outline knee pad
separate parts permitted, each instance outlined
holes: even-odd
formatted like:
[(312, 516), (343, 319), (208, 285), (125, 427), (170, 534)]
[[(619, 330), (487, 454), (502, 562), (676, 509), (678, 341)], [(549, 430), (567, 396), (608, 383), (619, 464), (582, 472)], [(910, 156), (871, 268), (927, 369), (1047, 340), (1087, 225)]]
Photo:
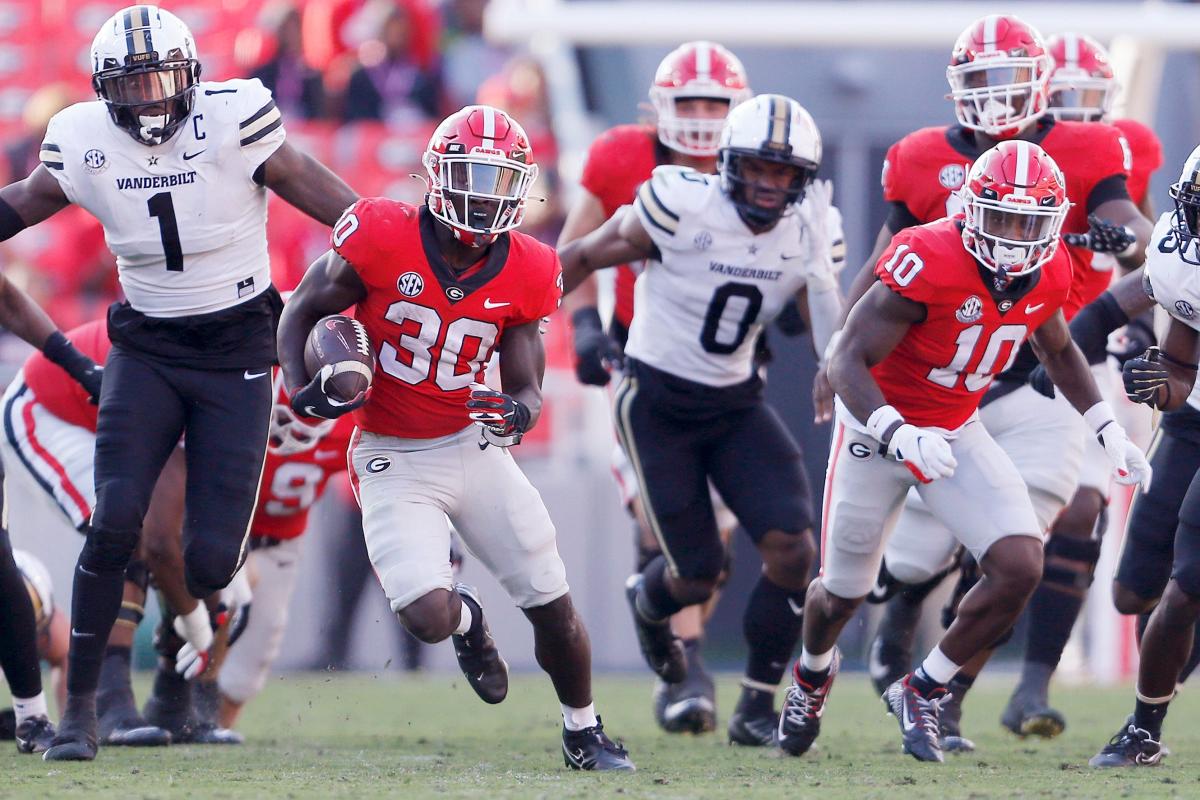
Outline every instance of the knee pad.
[[(1095, 538), (1084, 540), (1061, 536), (1051, 536), (1047, 541), (1044, 551), (1043, 582), (1056, 588), (1077, 592), (1084, 592), (1090, 587), (1093, 581), (1095, 567), (1101, 553), (1101, 541)], [(1057, 558), (1076, 563), (1066, 567), (1054, 562)]]
[(123, 572), (128, 566), (137, 547), (141, 532), (140, 526), (132, 529), (90, 528), (80, 556), (80, 563), (91, 572)]
[(525, 609), (543, 606), (567, 594), (569, 589), (566, 579), (566, 569), (552, 539), (549, 545), (526, 559), (519, 572), (506, 576), (496, 576), (516, 605), (520, 608)]

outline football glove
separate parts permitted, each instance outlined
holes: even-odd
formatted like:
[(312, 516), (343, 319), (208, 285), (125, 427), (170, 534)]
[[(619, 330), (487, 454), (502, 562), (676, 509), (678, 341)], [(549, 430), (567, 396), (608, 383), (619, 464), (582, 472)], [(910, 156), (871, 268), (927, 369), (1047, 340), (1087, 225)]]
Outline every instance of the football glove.
[(89, 396), (89, 401), (93, 404), (98, 404), (101, 390), (103, 367), (75, 347), (61, 331), (55, 331), (47, 340), (43, 346), (42, 351), (46, 358), (59, 366), (83, 387)]
[(896, 409), (888, 404), (874, 410), (867, 422), (867, 429), (882, 445), (881, 451), (887, 456), (903, 463), (921, 483), (930, 483), (936, 479), (951, 476), (957, 465), (950, 444), (940, 435), (930, 430), (916, 427), (906, 422)]
[(349, 401), (339, 401), (329, 397), (324, 390), (325, 382), (333, 375), (334, 365), (325, 365), (307, 385), (295, 391), (291, 396), (290, 403), (292, 410), (303, 416), (336, 419), (364, 405), (370, 392), (365, 391)]
[(1130, 441), (1123, 427), (1116, 422), (1112, 409), (1107, 402), (1101, 401), (1092, 406), (1084, 415), (1085, 421), (1095, 430), (1097, 437), (1114, 468), (1117, 482), (1124, 485), (1141, 484), (1143, 491), (1148, 491), (1152, 477), (1152, 469), (1142, 451)]
[(1137, 244), (1136, 234), (1127, 227), (1111, 223), (1093, 214), (1088, 217), (1089, 231), (1083, 234), (1066, 233), (1061, 238), (1070, 245), (1085, 248), (1094, 252), (1112, 254), (1118, 257), (1126, 257), (1132, 254)]
[(809, 237), (810, 249), (804, 264), (806, 281), (810, 290), (822, 290), (837, 287), (837, 278), (832, 251), (832, 244), (829, 240), (829, 217), (832, 206), (832, 183), (827, 180), (813, 180), (805, 190), (804, 200), (799, 206), (799, 214), (804, 226), (805, 235)]
[(192, 613), (176, 616), (173, 625), (175, 632), (185, 641), (176, 655), (176, 671), (186, 679), (191, 680), (203, 673), (209, 665), (214, 635), (207, 608), (201, 600)]
[(578, 380), (585, 385), (606, 386), (611, 380), (610, 370), (623, 367), (623, 354), (618, 344), (604, 329), (596, 307), (581, 308), (572, 315), (574, 353), (576, 357), (575, 369)]
[(469, 411), (470, 419), (482, 426), (480, 448), (484, 449), (489, 443), (498, 447), (508, 447), (519, 444), (530, 422), (531, 414), (526, 406), (505, 393), (493, 391), (484, 386), (473, 387), (466, 405)]
[(1159, 388), (1168, 385), (1170, 375), (1166, 365), (1159, 361), (1159, 347), (1150, 347), (1142, 354), (1126, 361), (1122, 368), (1122, 378), (1127, 397), (1133, 402), (1157, 406), (1157, 392)]

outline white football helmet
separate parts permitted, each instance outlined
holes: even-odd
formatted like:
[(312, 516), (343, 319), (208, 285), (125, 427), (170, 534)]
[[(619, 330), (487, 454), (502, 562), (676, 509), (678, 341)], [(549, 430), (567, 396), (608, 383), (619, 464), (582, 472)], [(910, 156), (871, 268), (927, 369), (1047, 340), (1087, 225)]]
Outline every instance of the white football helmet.
[(92, 82), (98, 97), (106, 103), (114, 123), (141, 144), (152, 146), (169, 140), (191, 113), (194, 103), (195, 89), (201, 71), (194, 40), (187, 26), (172, 13), (152, 5), (135, 5), (117, 12), (102, 25), (91, 46)]
[[(811, 116), (798, 102), (785, 96), (765, 93), (740, 104), (730, 112), (723, 129), (718, 149), (718, 169), (722, 187), (744, 219), (754, 227), (771, 225), (799, 203), (821, 163), (822, 145), (820, 133)], [(760, 191), (779, 193), (774, 187), (762, 187), (743, 176), (745, 159), (787, 164), (798, 168), (793, 181), (782, 193), (781, 201), (766, 205), (755, 201), (754, 194)]]

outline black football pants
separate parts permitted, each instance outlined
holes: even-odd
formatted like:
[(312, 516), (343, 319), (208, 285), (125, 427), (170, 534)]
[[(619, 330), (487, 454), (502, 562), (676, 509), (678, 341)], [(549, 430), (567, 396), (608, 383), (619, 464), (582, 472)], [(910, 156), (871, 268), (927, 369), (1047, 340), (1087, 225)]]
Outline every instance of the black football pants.
[(37, 649), (37, 634), (35, 612), (22, 575), (15, 561), (10, 539), (7, 530), (0, 526), (0, 665), (13, 696), (22, 699), (31, 699), (42, 692), (40, 666)]

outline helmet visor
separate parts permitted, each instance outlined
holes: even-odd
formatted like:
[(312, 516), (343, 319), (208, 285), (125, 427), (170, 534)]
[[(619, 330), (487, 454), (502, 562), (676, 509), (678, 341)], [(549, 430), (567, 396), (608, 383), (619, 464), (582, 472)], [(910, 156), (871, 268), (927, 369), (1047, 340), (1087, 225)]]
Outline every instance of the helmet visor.
[(485, 157), (447, 155), (438, 160), (436, 181), (447, 204), (451, 223), (465, 230), (479, 234), (493, 234), (513, 229), (520, 223), (527, 194), (537, 173), (536, 166), (528, 165), (509, 159), (491, 160)]
[(994, 133), (1009, 129), (1044, 112), (1045, 70), (1038, 67), (1044, 65), (1044, 61), (1036, 58), (1020, 57), (987, 60), (948, 67), (947, 75), (960, 123), (971, 129)]
[(525, 182), (527, 171), (504, 165), (483, 162), (445, 159), (448, 167), (445, 184), (446, 188), (452, 191), (463, 192), (499, 199), (516, 199), (523, 196), (527, 188)]
[(995, 238), (1015, 242), (1037, 243), (1053, 237), (1060, 214), (1057, 208), (1041, 210), (1018, 211), (991, 206), (983, 206), (979, 211), (979, 227), (981, 232)]
[(1110, 88), (1109, 82), (1091, 81), (1086, 84), (1074, 81), (1070, 83), (1056, 84), (1052, 83), (1049, 98), (1049, 108), (1057, 118), (1081, 121), (1096, 121), (1108, 112)]
[(149, 105), (166, 101), (184, 93), (191, 88), (193, 81), (192, 71), (186, 64), (148, 71), (115, 74), (98, 78), (101, 94), (110, 103), (131, 106)]

